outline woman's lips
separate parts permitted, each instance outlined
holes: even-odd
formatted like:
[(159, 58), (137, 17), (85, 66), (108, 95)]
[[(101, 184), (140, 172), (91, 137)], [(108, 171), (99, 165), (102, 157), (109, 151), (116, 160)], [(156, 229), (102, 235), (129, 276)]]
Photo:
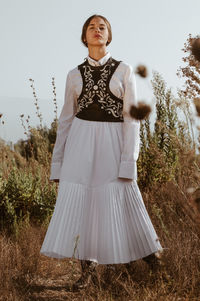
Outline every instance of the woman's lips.
[(95, 35), (96, 38), (100, 38), (102, 36), (100, 35)]

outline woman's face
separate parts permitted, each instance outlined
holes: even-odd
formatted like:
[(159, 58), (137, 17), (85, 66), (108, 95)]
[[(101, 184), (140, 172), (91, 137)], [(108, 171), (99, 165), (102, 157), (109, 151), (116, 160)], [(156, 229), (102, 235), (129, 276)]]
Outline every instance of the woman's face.
[(86, 40), (87, 44), (91, 46), (95, 46), (106, 45), (106, 44), (108, 40), (109, 33), (108, 32), (107, 26), (103, 19), (99, 17), (94, 17), (90, 22), (87, 28), (86, 35)]

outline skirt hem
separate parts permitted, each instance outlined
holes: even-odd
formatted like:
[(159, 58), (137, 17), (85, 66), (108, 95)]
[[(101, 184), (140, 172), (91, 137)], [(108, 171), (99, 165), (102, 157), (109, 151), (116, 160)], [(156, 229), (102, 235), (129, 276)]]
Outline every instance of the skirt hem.
[(113, 182), (90, 189), (85, 185), (63, 181), (59, 185), (58, 196), (55, 207), (40, 253), (46, 256), (56, 258), (72, 258), (92, 260), (103, 264), (126, 263), (149, 255), (162, 249), (158, 238), (146, 209), (136, 181), (131, 182)]

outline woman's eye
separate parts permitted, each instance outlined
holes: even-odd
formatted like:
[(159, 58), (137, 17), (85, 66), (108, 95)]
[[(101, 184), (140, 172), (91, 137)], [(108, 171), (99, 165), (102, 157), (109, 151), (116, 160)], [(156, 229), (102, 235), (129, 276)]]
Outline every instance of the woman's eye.
[[(104, 27), (100, 27), (101, 31), (102, 30), (106, 29)], [(90, 29), (94, 29), (94, 27), (90, 27)]]

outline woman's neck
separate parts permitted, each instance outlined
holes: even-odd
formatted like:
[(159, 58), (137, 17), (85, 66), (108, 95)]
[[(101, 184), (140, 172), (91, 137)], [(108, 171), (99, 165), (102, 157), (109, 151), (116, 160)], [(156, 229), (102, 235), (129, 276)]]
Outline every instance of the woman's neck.
[(95, 46), (91, 46), (93, 47), (88, 47), (89, 55), (91, 58), (97, 61), (99, 60), (106, 55), (107, 51), (106, 47), (101, 47), (101, 48), (98, 46), (99, 47)]

